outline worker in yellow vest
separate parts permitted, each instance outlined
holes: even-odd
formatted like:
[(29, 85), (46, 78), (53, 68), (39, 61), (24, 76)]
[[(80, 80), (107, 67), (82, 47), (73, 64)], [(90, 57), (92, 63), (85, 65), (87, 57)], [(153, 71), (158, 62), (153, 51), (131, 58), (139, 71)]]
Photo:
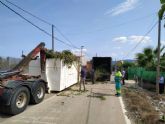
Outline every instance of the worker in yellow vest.
[(120, 96), (121, 94), (121, 83), (122, 75), (119, 69), (118, 68), (115, 74), (115, 82), (116, 92), (116, 96)]

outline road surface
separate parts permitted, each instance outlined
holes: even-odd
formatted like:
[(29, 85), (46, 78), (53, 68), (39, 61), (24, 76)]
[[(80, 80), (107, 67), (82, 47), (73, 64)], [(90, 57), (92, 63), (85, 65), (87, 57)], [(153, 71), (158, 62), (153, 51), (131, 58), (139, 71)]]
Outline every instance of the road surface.
[(89, 85), (88, 83), (87, 87), (88, 91), (87, 92), (75, 95), (65, 96), (58, 96), (55, 94), (51, 94), (47, 95), (43, 102), (37, 105), (31, 105), (22, 113), (18, 115), (14, 116), (8, 116), (1, 114), (0, 115), (0, 123), (3, 124), (125, 124), (125, 120), (118, 97), (114, 96), (115, 93), (114, 88), (114, 84), (108, 83), (104, 83), (106, 84), (101, 84)]

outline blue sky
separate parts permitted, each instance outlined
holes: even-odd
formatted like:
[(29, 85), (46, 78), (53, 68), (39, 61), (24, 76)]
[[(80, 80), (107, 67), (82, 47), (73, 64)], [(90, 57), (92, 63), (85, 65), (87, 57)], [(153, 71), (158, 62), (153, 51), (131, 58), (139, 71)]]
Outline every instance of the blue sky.
[[(112, 56), (114, 60), (135, 58), (135, 53), (140, 52), (144, 47), (149, 46), (155, 47), (157, 42), (157, 25), (150, 34), (146, 36), (139, 46), (133, 51), (131, 50), (140, 40), (144, 35), (154, 24), (157, 20), (157, 11), (159, 10), (160, 6), (159, 0), (138, 0), (44, 0), (9, 0), (12, 2), (38, 16), (52, 23), (59, 28), (62, 32), (72, 43), (78, 47), (83, 45), (88, 57), (91, 57), (96, 55), (101, 56)], [(51, 48), (51, 38), (32, 26), (28, 23), (0, 4), (0, 56), (5, 56), (20, 57), (22, 49), (26, 54), (32, 49), (40, 42), (45, 42), (47, 48)], [(25, 13), (10, 5), (4, 0), (0, 0), (8, 5), (31, 21), (47, 31), (51, 33), (51, 26), (45, 24), (39, 21)], [(60, 51), (66, 49), (74, 51), (79, 51), (74, 48), (71, 48), (55, 40), (55, 50)], [(55, 28), (55, 37), (67, 42), (58, 32)], [(165, 43), (165, 37), (162, 35), (162, 44)], [(164, 28), (161, 33), (165, 34)], [(129, 52), (130, 54), (126, 56)]]

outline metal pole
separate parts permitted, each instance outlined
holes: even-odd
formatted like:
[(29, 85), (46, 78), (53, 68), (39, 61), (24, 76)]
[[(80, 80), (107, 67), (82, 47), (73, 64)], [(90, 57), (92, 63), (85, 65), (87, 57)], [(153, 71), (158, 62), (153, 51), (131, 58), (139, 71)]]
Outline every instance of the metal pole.
[(82, 64), (82, 63), (83, 51), (84, 46), (81, 46), (81, 66)]
[(160, 52), (161, 42), (160, 44), (161, 38), (161, 19), (159, 19), (158, 23), (159, 21), (158, 26), (158, 48), (156, 49), (158, 49), (157, 53), (158, 51), (157, 56), (157, 61), (158, 59), (157, 64), (157, 74), (156, 87), (156, 93), (159, 94), (159, 85), (160, 71)]
[(81, 46), (81, 50), (79, 62), (79, 67), (78, 71), (79, 69), (78, 75), (79, 87), (79, 91), (81, 91), (81, 82), (82, 84), (81, 80), (81, 78), (79, 82), (80, 75), (80, 71), (82, 64), (82, 51), (84, 46)]
[(52, 25), (52, 49), (54, 52), (54, 25)]

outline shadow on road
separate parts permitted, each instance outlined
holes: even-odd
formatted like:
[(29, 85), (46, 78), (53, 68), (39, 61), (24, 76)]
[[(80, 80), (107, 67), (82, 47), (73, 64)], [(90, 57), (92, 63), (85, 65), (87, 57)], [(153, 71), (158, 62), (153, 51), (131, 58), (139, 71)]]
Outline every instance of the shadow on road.
[(0, 112), (0, 118), (9, 118), (13, 116), (11, 115)]
[(115, 96), (115, 94), (108, 94), (104, 93), (92, 92), (92, 94), (90, 95), (97, 96)]
[(101, 93), (97, 93), (91, 92), (91, 94), (86, 97), (100, 98), (107, 96), (115, 96), (115, 94), (111, 94)]

